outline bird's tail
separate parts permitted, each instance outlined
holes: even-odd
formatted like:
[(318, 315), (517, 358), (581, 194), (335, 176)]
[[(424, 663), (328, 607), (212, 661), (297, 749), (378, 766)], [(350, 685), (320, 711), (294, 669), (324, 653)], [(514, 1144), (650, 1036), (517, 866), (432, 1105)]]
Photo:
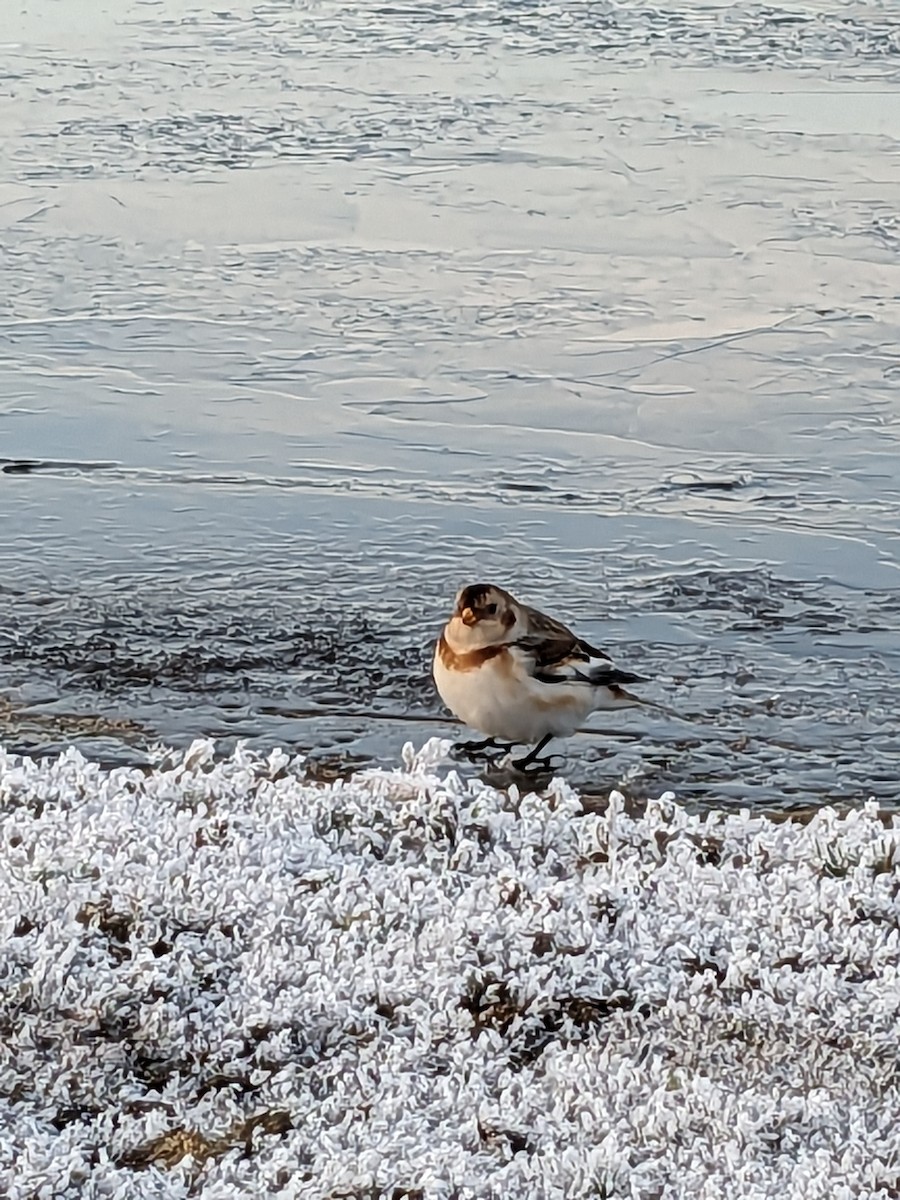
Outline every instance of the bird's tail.
[(624, 685), (646, 681), (645, 677), (615, 667), (609, 663), (593, 665), (587, 677), (594, 689), (594, 698), (595, 708), (608, 709), (637, 706), (645, 703), (642, 699), (629, 691)]
[(602, 663), (591, 667), (587, 675), (589, 682), (596, 687), (621, 687), (625, 684), (647, 682), (646, 678), (634, 673), (614, 667), (610, 664)]
[(639, 706), (681, 721), (690, 719), (663, 704), (636, 696), (620, 685), (607, 685), (600, 688), (600, 698), (596, 704), (597, 709), (607, 709)]

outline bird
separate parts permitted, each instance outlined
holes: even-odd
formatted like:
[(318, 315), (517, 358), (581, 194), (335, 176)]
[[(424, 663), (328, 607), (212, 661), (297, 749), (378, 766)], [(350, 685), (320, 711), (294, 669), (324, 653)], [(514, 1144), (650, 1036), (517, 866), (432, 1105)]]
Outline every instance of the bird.
[(459, 589), (452, 613), (436, 643), (433, 662), (433, 679), (444, 704), (464, 723), (487, 737), (484, 743), (469, 743), (467, 749), (484, 749), (497, 739), (509, 745), (536, 743), (531, 751), (512, 764), (520, 770), (532, 766), (552, 737), (569, 737), (592, 710), (637, 706), (643, 701), (626, 690), (625, 685), (646, 681), (641, 676), (615, 667), (606, 653), (590, 645), (555, 618), (516, 600), (508, 591), (493, 583), (474, 583)]

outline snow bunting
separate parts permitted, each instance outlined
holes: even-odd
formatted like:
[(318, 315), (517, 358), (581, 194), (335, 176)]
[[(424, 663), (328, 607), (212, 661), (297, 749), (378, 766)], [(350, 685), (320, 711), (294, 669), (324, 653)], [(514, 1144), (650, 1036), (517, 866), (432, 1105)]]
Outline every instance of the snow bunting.
[(641, 681), (641, 676), (615, 668), (605, 653), (590, 646), (558, 621), (516, 600), (496, 584), (472, 584), (459, 591), (453, 612), (436, 645), (432, 671), (438, 692), (449, 709), (466, 724), (493, 739), (511, 743), (537, 743), (529, 754), (513, 764), (521, 768), (533, 762), (553, 736), (569, 737), (591, 711), (641, 704), (622, 685)]

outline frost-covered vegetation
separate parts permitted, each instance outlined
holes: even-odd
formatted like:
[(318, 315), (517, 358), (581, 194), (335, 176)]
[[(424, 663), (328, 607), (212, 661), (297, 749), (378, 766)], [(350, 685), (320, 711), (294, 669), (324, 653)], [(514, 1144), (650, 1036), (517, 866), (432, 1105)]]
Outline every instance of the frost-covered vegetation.
[(370, 771), (330, 785), (307, 779), (302, 761), (240, 751), (221, 761), (204, 742), (150, 770), (100, 768), (71, 750), (54, 762), (0, 755), (0, 1193), (15, 1200), (43, 1197), (307, 1197), (311, 1200), (560, 1197), (892, 1197), (900, 1192), (900, 931), (900, 831), (869, 805), (843, 816), (826, 809), (803, 825), (740, 812), (692, 816), (666, 796), (632, 812), (615, 793), (604, 812), (590, 812), (561, 780), (538, 796), (461, 780), (443, 760), (449, 744), (433, 740), (396, 770)]

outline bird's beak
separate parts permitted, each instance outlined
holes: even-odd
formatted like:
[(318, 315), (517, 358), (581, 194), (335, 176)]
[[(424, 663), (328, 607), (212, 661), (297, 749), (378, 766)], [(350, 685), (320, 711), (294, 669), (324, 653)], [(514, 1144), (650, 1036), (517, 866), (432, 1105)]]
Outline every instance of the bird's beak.
[(470, 626), (476, 623), (477, 618), (472, 608), (470, 607), (465, 607), (460, 614), (462, 620), (465, 625)]

